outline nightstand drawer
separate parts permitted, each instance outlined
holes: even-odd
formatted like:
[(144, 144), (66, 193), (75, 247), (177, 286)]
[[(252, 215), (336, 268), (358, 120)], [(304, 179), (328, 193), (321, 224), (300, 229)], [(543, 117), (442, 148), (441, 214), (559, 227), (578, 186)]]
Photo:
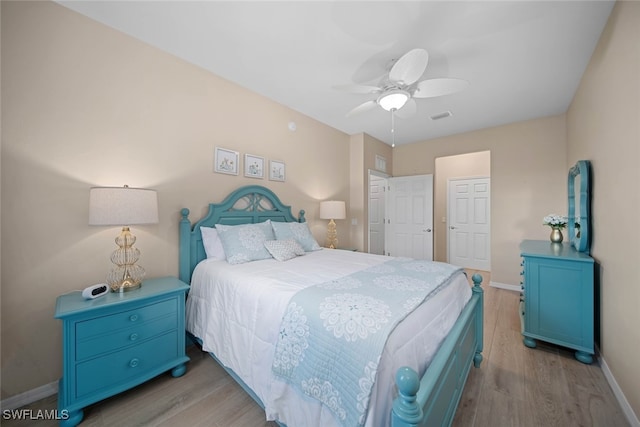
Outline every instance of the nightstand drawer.
[(76, 360), (81, 360), (107, 352), (117, 350), (130, 345), (136, 344), (150, 338), (172, 330), (177, 329), (178, 321), (176, 313), (172, 313), (163, 317), (127, 328), (118, 330), (113, 333), (95, 336), (88, 339), (78, 340), (76, 347)]
[(129, 380), (134, 380), (166, 363), (171, 363), (179, 356), (178, 349), (175, 344), (177, 340), (177, 331), (173, 331), (130, 348), (76, 365), (76, 398), (121, 384), (125, 383)]
[(101, 336), (106, 333), (140, 324), (168, 314), (177, 312), (177, 298), (168, 300), (130, 310), (77, 323), (76, 328), (76, 340), (82, 340), (96, 336)]

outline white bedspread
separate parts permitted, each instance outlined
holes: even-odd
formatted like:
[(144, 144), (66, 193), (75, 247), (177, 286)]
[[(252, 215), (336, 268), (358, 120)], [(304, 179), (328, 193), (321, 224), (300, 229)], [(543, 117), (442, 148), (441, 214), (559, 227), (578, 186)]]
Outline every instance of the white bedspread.
[[(389, 257), (347, 251), (323, 249), (285, 262), (270, 259), (235, 265), (220, 261), (204, 260), (194, 270), (190, 292), (187, 301), (187, 330), (202, 340), (204, 350), (214, 353), (223, 364), (233, 370), (255, 393), (263, 402), (268, 420), (276, 419), (290, 427), (329, 426), (336, 425), (331, 414), (316, 401), (302, 398), (284, 382), (276, 379), (271, 370), (273, 356), (282, 317), (291, 296), (300, 289), (337, 278), (388, 261)], [(411, 314), (392, 332), (381, 358), (366, 426), (388, 426), (392, 401), (395, 396), (395, 371), (402, 366), (410, 366), (422, 375), (436, 351), (472, 294), (465, 276), (460, 275)]]

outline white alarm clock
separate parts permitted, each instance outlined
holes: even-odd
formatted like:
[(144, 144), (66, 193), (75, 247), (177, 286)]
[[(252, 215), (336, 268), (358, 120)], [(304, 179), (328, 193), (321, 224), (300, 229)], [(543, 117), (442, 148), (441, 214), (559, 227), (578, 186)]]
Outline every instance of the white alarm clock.
[(93, 299), (99, 297), (108, 293), (109, 291), (109, 286), (104, 283), (100, 283), (102, 284), (97, 284), (90, 286), (86, 288), (82, 291), (82, 296), (86, 299)]

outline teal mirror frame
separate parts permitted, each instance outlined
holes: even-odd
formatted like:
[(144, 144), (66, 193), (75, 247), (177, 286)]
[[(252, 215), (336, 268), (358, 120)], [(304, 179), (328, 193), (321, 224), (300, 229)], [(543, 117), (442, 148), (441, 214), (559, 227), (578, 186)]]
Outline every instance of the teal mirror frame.
[[(590, 251), (590, 225), (591, 220), (590, 215), (590, 162), (586, 160), (580, 160), (569, 170), (568, 179), (568, 235), (570, 240), (570, 244), (579, 252), (584, 252), (588, 254)], [(577, 231), (575, 225), (578, 219), (579, 224), (579, 228)], [(579, 177), (579, 186), (576, 188), (577, 177)], [(576, 207), (578, 208), (576, 213)]]

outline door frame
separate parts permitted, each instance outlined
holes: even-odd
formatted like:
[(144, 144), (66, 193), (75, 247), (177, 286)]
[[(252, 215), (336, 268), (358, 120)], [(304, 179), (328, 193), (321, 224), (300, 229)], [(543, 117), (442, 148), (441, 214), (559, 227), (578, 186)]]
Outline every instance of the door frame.
[[(385, 179), (385, 188), (388, 184), (388, 178), (390, 178), (390, 175), (380, 171), (372, 169), (368, 169), (367, 180), (367, 213), (366, 217), (367, 221), (367, 253), (370, 253), (370, 244), (371, 240), (370, 235), (370, 212), (369, 212), (371, 197), (371, 175), (381, 178)], [(384, 199), (385, 212), (386, 216), (386, 190), (384, 194), (385, 200)], [(386, 232), (386, 226), (383, 220), (383, 227), (385, 227), (382, 232)]]

